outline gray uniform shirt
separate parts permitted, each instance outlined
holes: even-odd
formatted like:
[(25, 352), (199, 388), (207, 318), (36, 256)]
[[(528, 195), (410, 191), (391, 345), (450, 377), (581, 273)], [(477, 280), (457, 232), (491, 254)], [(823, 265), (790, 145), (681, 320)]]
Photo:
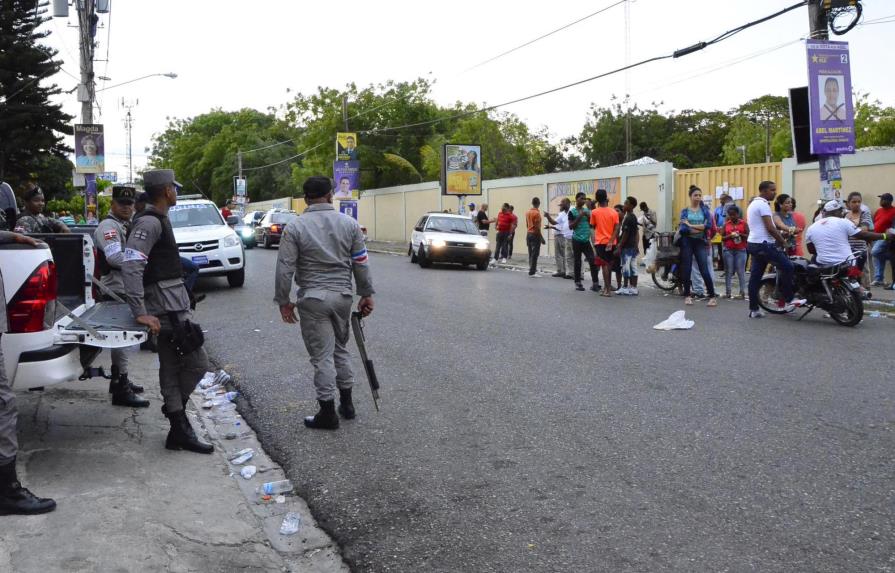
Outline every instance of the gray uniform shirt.
[(318, 203), (308, 207), (301, 216), (287, 224), (280, 242), (276, 269), (274, 302), (281, 306), (289, 303), (293, 278), (301, 290), (300, 296), (313, 296), (315, 291), (325, 291), (352, 294), (352, 274), (356, 283), (357, 295), (362, 296), (374, 295), (363, 232), (357, 221), (335, 210), (331, 203)]
[[(125, 298), (135, 317), (149, 314), (159, 317), (166, 316), (168, 312), (185, 313), (189, 311), (189, 296), (182, 278), (164, 280), (143, 286), (143, 275), (149, 254), (162, 235), (162, 224), (156, 217), (144, 216), (135, 219), (126, 243), (122, 275), (125, 292)], [(154, 206), (150, 205), (145, 209), (159, 212)]]
[(0, 228), (10, 231), (5, 211), (9, 210), (13, 210), (17, 212), (17, 206), (14, 193), (10, 185), (5, 182), (0, 182)]
[(105, 275), (101, 278), (101, 283), (120, 296), (125, 292), (124, 283), (121, 271), (125, 260), (125, 253), (128, 222), (121, 220), (110, 214), (107, 218), (100, 222), (94, 234), (94, 240), (96, 248), (104, 253), (105, 259), (112, 271)]

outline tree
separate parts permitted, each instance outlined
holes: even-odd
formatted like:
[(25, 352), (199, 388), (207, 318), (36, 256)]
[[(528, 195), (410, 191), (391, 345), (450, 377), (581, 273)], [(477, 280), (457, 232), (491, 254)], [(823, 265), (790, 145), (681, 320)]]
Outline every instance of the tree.
[[(723, 161), (726, 165), (742, 163), (742, 152), (737, 147), (746, 146), (746, 163), (761, 163), (766, 161), (766, 152), (770, 151), (771, 161), (779, 161), (793, 154), (788, 106), (788, 98), (781, 96), (765, 95), (747, 102), (728, 113), (732, 118), (731, 127), (724, 142)], [(770, 130), (770, 147), (768, 147), (768, 134)]]
[[(62, 112), (61, 105), (51, 103), (50, 98), (62, 92), (56, 84), (42, 85), (41, 81), (59, 72), (61, 62), (55, 59), (56, 51), (39, 43), (50, 33), (37, 31), (46, 20), (44, 5), (30, 0), (6, 0), (0, 4), (0, 180), (7, 180), (15, 189), (27, 180), (38, 180), (47, 197), (65, 193), (65, 181), (57, 175), (66, 170), (66, 179), (70, 177), (72, 167), (64, 155), (72, 150), (64, 144), (62, 134), (72, 134), (70, 125), (72, 117)], [(43, 174), (49, 169), (52, 175), (45, 179)]]
[(879, 100), (871, 100), (869, 94), (859, 93), (855, 97), (855, 120), (856, 142), (858, 148), (877, 146), (895, 146), (895, 107), (884, 107)]

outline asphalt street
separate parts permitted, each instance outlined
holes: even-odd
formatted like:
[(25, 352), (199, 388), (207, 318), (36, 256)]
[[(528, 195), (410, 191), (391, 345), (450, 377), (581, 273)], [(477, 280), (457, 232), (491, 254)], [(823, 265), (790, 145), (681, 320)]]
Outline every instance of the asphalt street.
[[(248, 250), (248, 277), (243, 289), (228, 289), (224, 279), (202, 279), (199, 288), (209, 294), (198, 313), (211, 357), (234, 374), (244, 398), (239, 405), (269, 453), (282, 464), (321, 524), (341, 546), (352, 570), (413, 572), (630, 571), (895, 571), (895, 411), (892, 398), (891, 319), (867, 318), (855, 329), (838, 326), (817, 311), (801, 322), (783, 316), (749, 321), (744, 301), (721, 301), (718, 308), (684, 307), (682, 298), (643, 288), (641, 297), (602, 298), (591, 292), (574, 292), (572, 282), (553, 278), (530, 279), (522, 272), (441, 267), (424, 270), (400, 256), (372, 255), (370, 261), (377, 290), (375, 314), (367, 321), (367, 338), (383, 387), (381, 413), (376, 414), (358, 361), (357, 418), (336, 432), (307, 431), (300, 420), (316, 411), (310, 369), (297, 326), (283, 324), (272, 300), (276, 251)], [(692, 331), (659, 332), (651, 327), (681, 308), (696, 322)]]

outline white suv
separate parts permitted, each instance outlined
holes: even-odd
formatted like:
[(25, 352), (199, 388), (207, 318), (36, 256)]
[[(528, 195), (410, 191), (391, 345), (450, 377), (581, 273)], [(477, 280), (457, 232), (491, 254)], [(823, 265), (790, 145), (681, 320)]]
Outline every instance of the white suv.
[(243, 242), (238, 234), (227, 224), (215, 204), (199, 195), (186, 195), (178, 197), (177, 205), (170, 208), (168, 216), (171, 222), (180, 254), (197, 265), (201, 276), (212, 276), (225, 275), (231, 287), (242, 287), (245, 279), (245, 258)]
[(475, 264), (477, 269), (483, 271), (488, 269), (490, 257), (490, 242), (482, 236), (469, 216), (440, 213), (430, 213), (423, 216), (417, 223), (412, 233), (408, 252), (412, 263), (417, 263), (424, 268), (431, 266), (432, 262), (445, 263), (459, 263), (464, 265)]

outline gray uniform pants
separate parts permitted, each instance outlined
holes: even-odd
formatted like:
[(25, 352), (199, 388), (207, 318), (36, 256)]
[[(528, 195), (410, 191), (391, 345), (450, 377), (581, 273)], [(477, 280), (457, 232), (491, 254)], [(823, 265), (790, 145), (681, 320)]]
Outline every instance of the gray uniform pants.
[(210, 369), (209, 361), (203, 347), (183, 357), (178, 354), (169, 340), (171, 330), (170, 323), (166, 317), (158, 317), (162, 325), (162, 330), (157, 338), (160, 389), (167, 412), (173, 413), (183, 410), (183, 405), (205, 373)]
[(555, 235), (555, 263), (557, 268), (557, 272), (566, 275), (573, 275), (574, 271), (574, 256), (571, 241), (571, 239), (559, 235)]
[(334, 400), (337, 385), (339, 389), (350, 389), (353, 385), (353, 372), (351, 367), (348, 346), (350, 334), (350, 319), (353, 301), (353, 296), (334, 292), (324, 292), (319, 295), (304, 296), (298, 300), (297, 308), (299, 314), (302, 337), (312, 365), (314, 369), (314, 382), (318, 400)]
[(2, 350), (0, 350), (0, 465), (6, 465), (14, 460), (18, 451), (17, 434), (17, 411), (15, 397), (11, 384), (7, 377), (3, 357)]

